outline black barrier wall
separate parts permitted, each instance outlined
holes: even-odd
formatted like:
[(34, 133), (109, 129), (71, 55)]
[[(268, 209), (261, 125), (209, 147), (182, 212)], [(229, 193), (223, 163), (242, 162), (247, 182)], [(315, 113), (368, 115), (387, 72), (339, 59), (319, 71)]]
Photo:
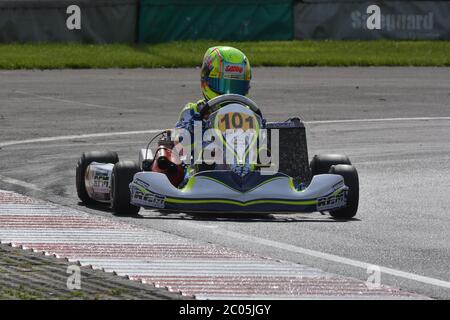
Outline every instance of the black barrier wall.
[(450, 1), (371, 1), (349, 0), (306, 0), (296, 3), (294, 8), (295, 34), (295, 39), (326, 39), (363, 40), (386, 39), (408, 39), (412, 40), (421, 39), (425, 40), (444, 39), (450, 39)]
[(137, 21), (137, 8), (138, 0), (0, 0), (0, 42), (76, 42), (99, 43), (130, 43), (135, 42)]
[[(349, 39), (360, 40), (383, 39), (450, 39), (450, 0), (435, 1), (423, 0), (373, 0), (185, 0), (0, 0), (0, 43), (21, 42), (64, 42), (109, 43), (160, 42), (191, 39), (232, 40), (280, 40), (301, 39)], [(375, 11), (367, 11), (372, 6), (376, 6), (379, 14), (379, 21), (374, 20)]]

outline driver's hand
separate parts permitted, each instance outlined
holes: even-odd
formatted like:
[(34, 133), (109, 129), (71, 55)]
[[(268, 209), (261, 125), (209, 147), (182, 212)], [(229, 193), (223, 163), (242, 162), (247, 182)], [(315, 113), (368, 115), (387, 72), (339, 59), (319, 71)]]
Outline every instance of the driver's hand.
[(212, 112), (208, 112), (204, 114), (203, 119), (207, 119), (211, 113)]
[(194, 114), (192, 118), (192, 120), (197, 121), (198, 121), (202, 120), (200, 115), (201, 114), (197, 112), (195, 113)]

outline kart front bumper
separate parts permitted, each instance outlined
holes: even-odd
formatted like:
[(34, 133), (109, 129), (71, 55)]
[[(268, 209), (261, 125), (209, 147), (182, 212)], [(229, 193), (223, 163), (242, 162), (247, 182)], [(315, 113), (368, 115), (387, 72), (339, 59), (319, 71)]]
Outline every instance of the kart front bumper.
[(257, 213), (330, 211), (346, 206), (348, 188), (344, 183), (342, 176), (333, 174), (324, 174), (314, 176), (309, 186), (305, 189), (300, 191), (296, 190), (291, 178), (282, 174), (271, 176), (260, 176), (252, 177), (243, 183), (230, 178), (231, 172), (205, 172), (192, 176), (185, 187), (181, 189), (175, 188), (164, 174), (153, 172), (140, 172), (135, 175), (132, 184), (130, 182), (131, 204), (145, 208), (185, 212), (253, 212)]

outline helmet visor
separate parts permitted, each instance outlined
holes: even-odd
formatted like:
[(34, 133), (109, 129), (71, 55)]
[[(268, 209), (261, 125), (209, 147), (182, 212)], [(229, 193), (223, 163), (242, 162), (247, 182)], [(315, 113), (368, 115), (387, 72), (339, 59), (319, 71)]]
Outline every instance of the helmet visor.
[(230, 93), (244, 95), (248, 93), (250, 86), (250, 80), (223, 79), (225, 78), (213, 78), (207, 77), (208, 86), (209, 86), (211, 90), (218, 94), (226, 94)]

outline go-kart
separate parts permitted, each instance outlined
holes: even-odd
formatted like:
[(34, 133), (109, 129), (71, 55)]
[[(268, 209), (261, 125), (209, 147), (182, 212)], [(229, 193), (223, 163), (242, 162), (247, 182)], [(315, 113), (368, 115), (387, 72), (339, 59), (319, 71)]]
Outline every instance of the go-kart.
[[(257, 105), (245, 96), (226, 94), (208, 101), (196, 116), (197, 121), (194, 136), (202, 136), (201, 142), (187, 145), (201, 146), (199, 152), (178, 148), (182, 144), (182, 139), (169, 130), (164, 131), (151, 139), (146, 148), (140, 150), (138, 161), (120, 161), (116, 152), (98, 151), (83, 153), (76, 168), (76, 188), (80, 200), (87, 204), (107, 203), (116, 215), (135, 215), (142, 208), (173, 212), (198, 213), (265, 213), (328, 212), (333, 218), (348, 219), (354, 217), (358, 209), (359, 193), (358, 173), (347, 156), (337, 154), (315, 155), (309, 163), (304, 124), (298, 117), (282, 122), (267, 122)], [(257, 155), (251, 154), (254, 161), (250, 162), (250, 147), (256, 145)], [(150, 145), (155, 138), (160, 138), (153, 153)], [(261, 149), (270, 161), (261, 162)], [(225, 135), (231, 131), (234, 133), (234, 140)], [(277, 149), (272, 145), (278, 140)], [(232, 161), (216, 161), (227, 158)], [(205, 140), (206, 130), (210, 133)], [(208, 151), (210, 158), (205, 161)], [(248, 131), (253, 135), (244, 135)], [(211, 162), (211, 155), (216, 160)]]

